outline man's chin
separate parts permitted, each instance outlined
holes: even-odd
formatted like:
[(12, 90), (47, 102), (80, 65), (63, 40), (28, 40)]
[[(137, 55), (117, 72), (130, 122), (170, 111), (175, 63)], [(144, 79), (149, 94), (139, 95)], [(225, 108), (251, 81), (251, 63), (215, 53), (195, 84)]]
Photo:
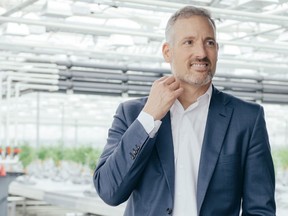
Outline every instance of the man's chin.
[(181, 81), (193, 86), (198, 87), (205, 86), (211, 83), (212, 79), (210, 76), (205, 79), (206, 80), (200, 79), (194, 79), (190, 78), (190, 79), (188, 78), (180, 79), (178, 80), (182, 80)]

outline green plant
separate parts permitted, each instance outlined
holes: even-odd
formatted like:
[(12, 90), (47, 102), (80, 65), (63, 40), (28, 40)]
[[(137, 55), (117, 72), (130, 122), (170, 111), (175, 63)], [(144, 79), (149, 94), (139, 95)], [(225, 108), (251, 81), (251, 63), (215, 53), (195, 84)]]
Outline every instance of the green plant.
[(20, 146), (19, 160), (20, 160), (25, 170), (26, 167), (27, 169), (27, 167), (31, 162), (37, 158), (36, 156), (35, 149), (29, 145), (28, 144), (24, 144)]
[(101, 153), (101, 150), (98, 148), (94, 148), (91, 146), (79, 146), (81, 147), (73, 148), (69, 148), (65, 150), (65, 155), (64, 159), (69, 161), (73, 161), (80, 164), (84, 165), (84, 164), (88, 165), (91, 170), (94, 170)]
[(51, 157), (57, 166), (61, 163), (60, 162), (64, 159), (65, 152), (64, 154), (65, 148), (63, 146), (57, 145), (58, 146), (54, 146), (50, 148), (51, 153)]
[(94, 147), (91, 151), (87, 152), (86, 157), (86, 163), (92, 171), (93, 170), (94, 170), (100, 157), (102, 151), (99, 149), (95, 149)]
[(21, 151), (19, 155), (19, 158), (22, 163), (24, 168), (25, 168), (34, 160), (38, 159), (42, 161), (48, 159), (52, 159), (56, 165), (60, 164), (62, 160), (72, 161), (82, 165), (88, 165), (91, 170), (94, 170), (101, 153), (101, 149), (90, 146), (68, 147), (64, 147), (60, 145), (52, 146), (41, 146), (38, 148), (34, 148), (27, 144), (21, 146)]
[(37, 149), (37, 156), (39, 159), (39, 160), (43, 161), (47, 159), (52, 157), (52, 152), (50, 148), (48, 147), (41, 146), (41, 147)]

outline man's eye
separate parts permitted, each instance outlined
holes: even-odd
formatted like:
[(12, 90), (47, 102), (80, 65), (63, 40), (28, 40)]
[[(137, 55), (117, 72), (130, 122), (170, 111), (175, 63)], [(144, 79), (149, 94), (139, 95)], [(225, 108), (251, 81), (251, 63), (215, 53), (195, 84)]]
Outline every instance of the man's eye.
[(187, 40), (187, 42), (186, 40), (184, 44), (190, 45), (194, 43), (193, 42), (192, 40)]
[(215, 46), (215, 41), (211, 40), (209, 40), (208, 42), (207, 40), (207, 45), (210, 46)]

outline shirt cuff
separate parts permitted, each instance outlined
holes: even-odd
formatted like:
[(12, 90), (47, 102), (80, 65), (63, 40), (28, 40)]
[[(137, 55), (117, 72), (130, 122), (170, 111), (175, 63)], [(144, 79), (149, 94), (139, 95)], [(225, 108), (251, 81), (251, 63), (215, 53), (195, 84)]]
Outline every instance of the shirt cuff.
[(141, 111), (137, 119), (142, 125), (149, 136), (150, 138), (154, 138), (160, 127), (162, 123), (162, 121), (158, 120), (154, 121), (154, 118), (149, 114), (143, 111)]

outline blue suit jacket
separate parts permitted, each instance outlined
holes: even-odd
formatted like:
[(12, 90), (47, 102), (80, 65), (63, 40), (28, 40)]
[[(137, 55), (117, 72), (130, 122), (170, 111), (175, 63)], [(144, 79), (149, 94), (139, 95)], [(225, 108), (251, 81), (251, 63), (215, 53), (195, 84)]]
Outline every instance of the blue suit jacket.
[[(275, 215), (275, 202), (274, 198), (275, 184), (274, 170), (264, 116), (263, 108), (258, 104), (246, 102), (219, 91), (214, 86), (210, 104), (200, 160), (197, 190), (197, 201), (198, 215), (213, 216), (238, 216), (242, 205), (242, 215), (269, 216)], [(136, 118), (146, 102), (147, 98), (125, 101), (119, 105), (108, 135), (107, 143), (101, 156), (94, 174), (94, 185), (100, 197), (110, 205), (117, 205), (128, 200), (124, 216), (159, 216), (173, 214), (174, 180), (174, 157), (170, 118), (170, 112), (162, 119), (162, 124), (155, 138), (150, 138)]]

